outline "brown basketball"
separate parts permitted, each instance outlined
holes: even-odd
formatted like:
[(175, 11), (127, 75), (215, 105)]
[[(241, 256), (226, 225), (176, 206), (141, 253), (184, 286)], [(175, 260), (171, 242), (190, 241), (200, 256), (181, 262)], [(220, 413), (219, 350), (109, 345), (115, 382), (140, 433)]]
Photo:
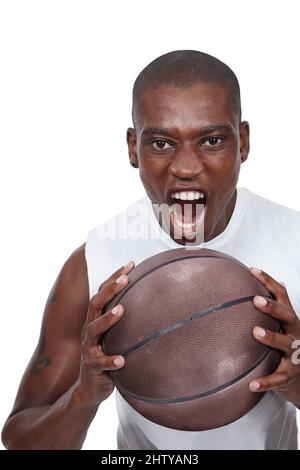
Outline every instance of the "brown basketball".
[(206, 249), (190, 249), (180, 248), (164, 252), (149, 258), (137, 265), (129, 275), (129, 284), (106, 307), (105, 311), (120, 303), (124, 306), (125, 312), (121, 320), (106, 333), (102, 340), (103, 351), (108, 355), (122, 354), (127, 362), (122, 369), (111, 373), (116, 387), (127, 402), (136, 410), (151, 421), (170, 428), (192, 431), (205, 430), (225, 425), (243, 416), (260, 400), (263, 394), (249, 391), (250, 380), (272, 373), (280, 358), (279, 353), (257, 342), (252, 335), (253, 327), (258, 325), (275, 331), (279, 331), (279, 323), (254, 307), (252, 300), (255, 295), (272, 296), (241, 262), (220, 252)]

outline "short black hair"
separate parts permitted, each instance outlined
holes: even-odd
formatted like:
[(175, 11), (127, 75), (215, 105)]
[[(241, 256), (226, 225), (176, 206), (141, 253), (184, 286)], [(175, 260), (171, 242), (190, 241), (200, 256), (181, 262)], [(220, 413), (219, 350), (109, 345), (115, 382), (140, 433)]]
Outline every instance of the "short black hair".
[(138, 113), (140, 109), (141, 101), (140, 99), (142, 94), (146, 89), (163, 85), (169, 85), (181, 88), (187, 88), (202, 82), (216, 83), (228, 88), (230, 93), (234, 110), (238, 114), (239, 122), (241, 119), (241, 111), (240, 88), (238, 80), (233, 71), (223, 62), (211, 55), (195, 50), (176, 50), (160, 56), (148, 64), (138, 75), (134, 83), (132, 97), (132, 115), (133, 125), (136, 127)]

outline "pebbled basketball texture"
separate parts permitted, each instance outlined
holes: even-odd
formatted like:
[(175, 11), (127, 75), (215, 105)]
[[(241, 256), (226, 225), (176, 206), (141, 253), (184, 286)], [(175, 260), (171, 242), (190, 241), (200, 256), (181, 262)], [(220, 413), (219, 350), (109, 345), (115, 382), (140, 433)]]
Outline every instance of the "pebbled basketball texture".
[(280, 360), (280, 353), (259, 343), (253, 338), (252, 331), (256, 325), (278, 332), (280, 323), (256, 309), (252, 302), (254, 295), (272, 296), (241, 262), (223, 253), (207, 249), (191, 249), (179, 248), (160, 253), (141, 262), (128, 274), (129, 284), (106, 306), (105, 312), (121, 302), (125, 309), (123, 318), (102, 337), (102, 346), (106, 355), (122, 354), (126, 361), (124, 368), (111, 372), (114, 383), (123, 397), (134, 409), (153, 422), (174, 429), (193, 431), (207, 430), (225, 425), (243, 416), (262, 398), (263, 393), (252, 393), (248, 388), (251, 380), (272, 373)]

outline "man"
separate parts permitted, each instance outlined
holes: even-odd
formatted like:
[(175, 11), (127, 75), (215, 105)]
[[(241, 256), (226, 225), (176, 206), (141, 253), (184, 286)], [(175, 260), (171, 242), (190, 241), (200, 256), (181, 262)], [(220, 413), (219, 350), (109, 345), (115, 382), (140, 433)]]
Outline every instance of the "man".
[[(214, 430), (195, 432), (187, 432), (166, 428), (151, 422), (132, 409), (117, 391), (117, 404), (119, 416), (118, 449), (181, 449), (291, 449), (297, 447), (296, 408), (300, 408), (300, 370), (294, 348), (300, 336), (300, 324), (296, 311), (300, 312), (300, 251), (298, 239), (300, 228), (300, 213), (264, 199), (237, 185), (241, 162), (247, 161), (249, 149), (249, 125), (241, 117), (239, 85), (234, 73), (218, 59), (197, 51), (172, 51), (154, 60), (137, 76), (133, 92), (133, 128), (128, 129), (127, 134), (130, 162), (139, 172), (147, 195), (107, 223), (90, 230), (86, 243), (73, 252), (62, 268), (46, 302), (39, 343), (22, 379), (13, 409), (3, 429), (2, 438), (7, 449), (80, 449), (99, 406), (112, 392), (114, 387), (108, 371), (122, 368), (126, 362), (122, 356), (105, 356), (99, 344), (101, 335), (115, 324), (125, 313), (122, 304), (101, 315), (105, 305), (128, 284), (127, 274), (143, 259), (165, 250), (192, 244), (197, 229), (203, 229), (203, 241), (194, 245), (218, 250), (236, 257), (250, 267), (257, 266), (264, 270), (252, 269), (252, 273), (273, 293), (274, 301), (255, 297), (253, 302), (260, 311), (281, 321), (282, 332), (275, 334), (257, 327), (252, 331), (256, 340), (282, 351), (282, 360), (274, 373), (267, 377), (259, 377), (248, 385), (253, 393), (268, 392), (249, 413), (233, 423)], [(159, 233), (159, 237), (102, 236), (117, 221), (127, 219), (140, 206), (150, 210), (141, 213), (142, 226), (148, 224)], [(199, 225), (197, 216), (172, 210), (174, 199), (179, 204), (189, 199), (194, 207), (201, 203), (205, 222)], [(154, 204), (164, 204), (170, 208), (170, 230), (167, 234), (162, 222), (154, 211)], [(128, 222), (127, 235), (131, 233), (135, 223), (134, 217)]]

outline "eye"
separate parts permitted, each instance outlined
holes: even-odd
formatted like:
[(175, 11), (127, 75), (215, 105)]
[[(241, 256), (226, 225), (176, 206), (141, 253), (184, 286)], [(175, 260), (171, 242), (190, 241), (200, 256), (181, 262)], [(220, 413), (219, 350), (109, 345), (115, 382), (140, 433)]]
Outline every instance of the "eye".
[[(173, 147), (166, 141), (161, 139), (157, 139), (155, 140), (150, 141), (152, 142), (148, 142), (151, 144), (153, 149), (158, 150), (163, 150)], [(166, 147), (167, 144), (170, 147)]]
[(223, 142), (223, 138), (219, 137), (215, 136), (217, 137), (211, 137), (205, 140), (201, 145), (204, 146), (215, 146)]

